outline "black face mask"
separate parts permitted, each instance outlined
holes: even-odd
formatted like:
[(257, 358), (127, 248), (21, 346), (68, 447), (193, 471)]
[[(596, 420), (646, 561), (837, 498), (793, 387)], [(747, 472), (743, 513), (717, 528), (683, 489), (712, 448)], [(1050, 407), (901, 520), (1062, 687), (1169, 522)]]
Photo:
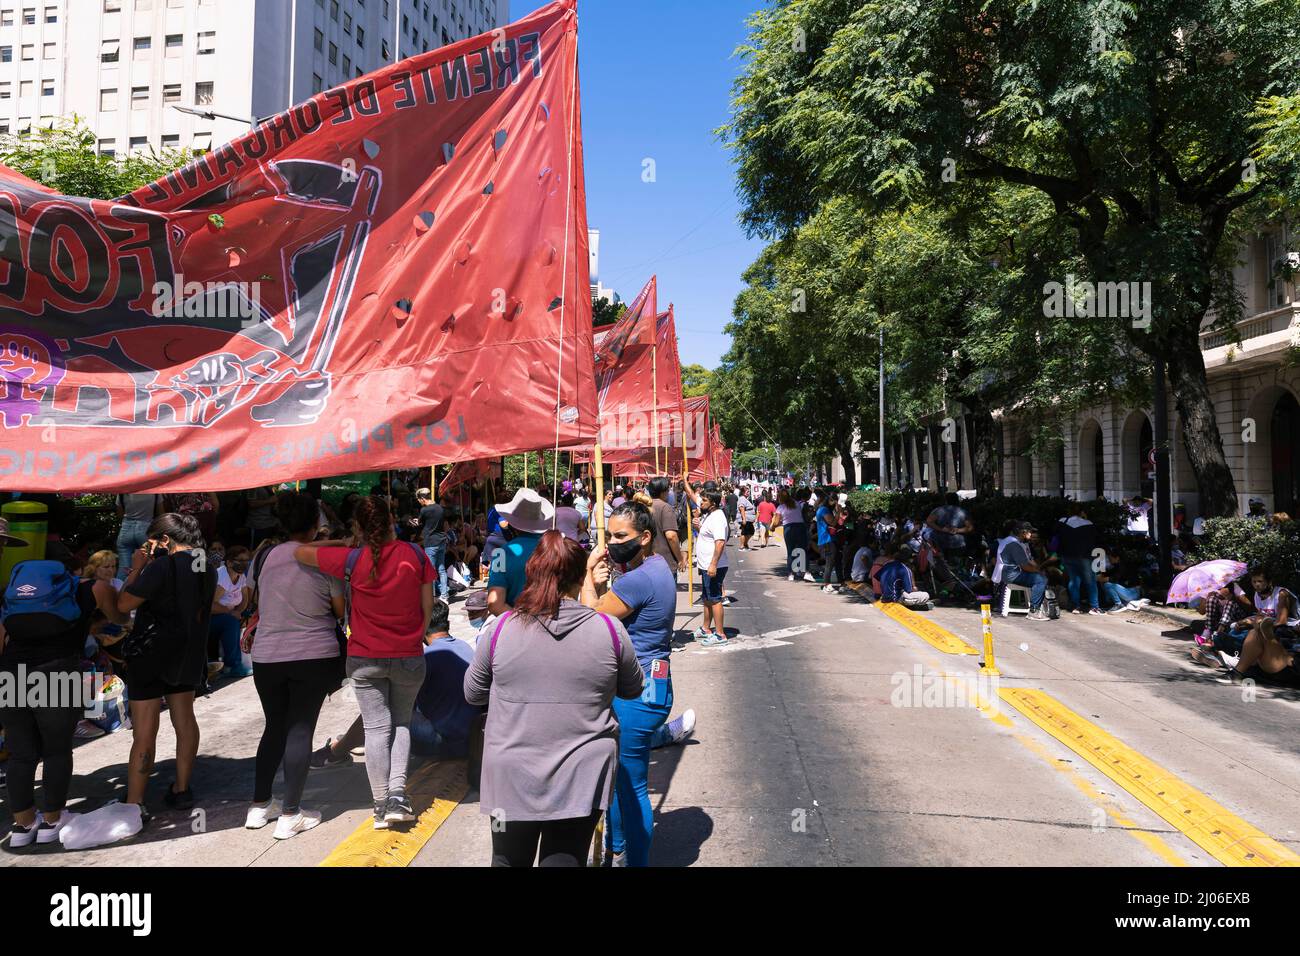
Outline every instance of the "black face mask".
[(607, 547), (611, 559), (616, 563), (625, 565), (631, 562), (642, 550), (640, 542), (635, 539), (623, 542), (608, 542)]

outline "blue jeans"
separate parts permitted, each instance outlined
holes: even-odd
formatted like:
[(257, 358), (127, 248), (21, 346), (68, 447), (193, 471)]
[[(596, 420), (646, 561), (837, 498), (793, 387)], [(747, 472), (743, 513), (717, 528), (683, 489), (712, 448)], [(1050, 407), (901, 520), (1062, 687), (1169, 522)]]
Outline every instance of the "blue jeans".
[(117, 576), (121, 581), (125, 579), (130, 570), (134, 551), (145, 544), (147, 537), (147, 530), (150, 522), (127, 519), (123, 519), (116, 543), (116, 549), (119, 563)]
[(239, 670), (242, 665), (242, 653), (240, 648), (241, 622), (238, 617), (227, 613), (214, 613), (211, 615), (209, 634), (218, 638), (221, 646), (223, 664), (226, 669)]
[(438, 587), (439, 595), (445, 599), (448, 595), (448, 582), (445, 564), (446, 552), (446, 543), (438, 546), (428, 547), (423, 549), (438, 573)]
[(1112, 606), (1122, 606), (1139, 599), (1142, 595), (1140, 589), (1124, 587), (1108, 580), (1102, 587), (1104, 593)]
[(1091, 608), (1099, 608), (1097, 583), (1091, 560), (1087, 558), (1066, 558), (1062, 559), (1069, 576), (1068, 589), (1072, 605), (1077, 609), (1080, 605), (1081, 593), (1087, 597), (1088, 603)]
[(648, 791), (648, 776), (651, 750), (671, 712), (673, 701), (672, 677), (654, 678), (647, 675), (646, 692), (634, 700), (614, 699), (613, 708), (620, 725), (619, 756), (614, 795), (609, 808), (609, 845), (615, 854), (626, 851), (628, 866), (648, 867), (653, 824), (653, 812)]
[(1027, 572), (1017, 568), (1004, 568), (1003, 579), (1005, 584), (1013, 584), (1030, 589), (1030, 610), (1036, 610), (1040, 608), (1044, 597), (1047, 585), (1046, 576), (1038, 572)]

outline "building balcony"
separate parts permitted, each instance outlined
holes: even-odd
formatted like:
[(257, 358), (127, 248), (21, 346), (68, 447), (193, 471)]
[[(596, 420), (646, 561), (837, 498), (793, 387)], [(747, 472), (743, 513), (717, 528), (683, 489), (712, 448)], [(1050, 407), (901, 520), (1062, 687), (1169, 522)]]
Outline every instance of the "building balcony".
[(1209, 330), (1202, 332), (1200, 342), (1207, 370), (1212, 371), (1226, 367), (1239, 369), (1277, 362), (1289, 347), (1300, 347), (1300, 302), (1296, 302), (1254, 315), (1235, 323), (1240, 342), (1233, 342), (1226, 332)]

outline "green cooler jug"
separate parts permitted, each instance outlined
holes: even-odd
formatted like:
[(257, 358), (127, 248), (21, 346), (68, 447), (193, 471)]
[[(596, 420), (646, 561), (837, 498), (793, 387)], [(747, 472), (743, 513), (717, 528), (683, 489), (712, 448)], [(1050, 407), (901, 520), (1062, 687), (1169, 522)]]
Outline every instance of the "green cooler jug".
[(28, 541), (27, 547), (11, 545), (0, 548), (0, 589), (7, 585), (13, 566), (24, 560), (45, 558), (48, 527), (48, 510), (46, 505), (40, 502), (19, 500), (10, 502), (0, 507), (0, 514), (8, 521), (8, 535)]

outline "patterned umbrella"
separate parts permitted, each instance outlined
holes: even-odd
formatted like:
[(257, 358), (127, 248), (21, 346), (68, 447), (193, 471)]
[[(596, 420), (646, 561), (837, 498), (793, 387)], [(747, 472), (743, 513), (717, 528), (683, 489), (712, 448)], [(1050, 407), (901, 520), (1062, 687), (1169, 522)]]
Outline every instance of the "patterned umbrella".
[(1190, 603), (1242, 577), (1247, 572), (1247, 564), (1222, 558), (1201, 563), (1182, 572), (1173, 580), (1166, 598), (1166, 604), (1181, 603)]

